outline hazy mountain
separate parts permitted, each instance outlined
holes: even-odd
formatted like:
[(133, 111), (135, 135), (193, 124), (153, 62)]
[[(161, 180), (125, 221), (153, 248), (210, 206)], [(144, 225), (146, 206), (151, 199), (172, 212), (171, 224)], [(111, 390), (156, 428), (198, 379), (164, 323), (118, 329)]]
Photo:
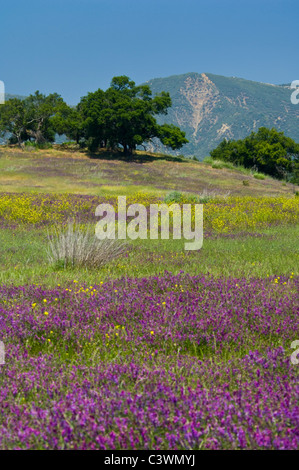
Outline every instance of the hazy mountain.
[(7, 100), (15, 98), (20, 99), (22, 100), (26, 98), (26, 96), (11, 94), (7, 94), (6, 92), (5, 97), (6, 102)]
[[(172, 106), (169, 110), (167, 116), (158, 116), (158, 122), (172, 123), (184, 130), (190, 143), (184, 146), (180, 151), (171, 152), (175, 154), (181, 153), (188, 156), (195, 155), (202, 159), (225, 138), (230, 139), (240, 139), (262, 126), (269, 127), (274, 127), (299, 142), (299, 105), (292, 104), (290, 100), (292, 90), (289, 85), (276, 85), (261, 83), (233, 77), (227, 77), (205, 73), (189, 73), (187, 74), (149, 80), (146, 84), (152, 89), (153, 94), (163, 91), (169, 92), (172, 99)], [(148, 146), (148, 150), (159, 151), (166, 150), (156, 141), (154, 146)]]

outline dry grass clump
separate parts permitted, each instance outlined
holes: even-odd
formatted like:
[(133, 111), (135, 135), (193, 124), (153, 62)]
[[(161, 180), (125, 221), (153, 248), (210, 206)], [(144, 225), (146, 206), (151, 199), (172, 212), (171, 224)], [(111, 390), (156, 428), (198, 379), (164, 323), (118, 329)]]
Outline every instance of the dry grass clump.
[(124, 253), (127, 249), (127, 244), (116, 239), (109, 239), (99, 240), (95, 234), (94, 228), (86, 227), (83, 228), (71, 222), (64, 226), (54, 227), (48, 235), (49, 246), (48, 247), (48, 257), (50, 263), (62, 268), (79, 266), (84, 267), (97, 268), (101, 267)]

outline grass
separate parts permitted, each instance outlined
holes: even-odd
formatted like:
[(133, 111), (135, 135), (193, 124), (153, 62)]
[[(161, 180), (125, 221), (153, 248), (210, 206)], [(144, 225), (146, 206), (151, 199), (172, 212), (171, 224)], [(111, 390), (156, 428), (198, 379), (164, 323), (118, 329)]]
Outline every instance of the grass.
[(263, 180), (267, 177), (265, 174), (256, 172), (251, 169), (247, 168), (246, 168), (242, 165), (236, 165), (231, 162), (222, 160), (216, 160), (211, 157), (206, 157), (203, 161), (204, 164), (210, 165), (214, 169), (229, 169), (247, 175), (252, 176), (257, 179)]
[[(288, 433), (296, 433), (290, 417), (295, 404), (295, 371), (289, 362), (291, 340), (296, 339), (296, 299), (299, 270), (299, 238), (298, 211), (293, 186), (268, 178), (261, 180), (246, 172), (249, 186), (243, 186), (244, 170), (232, 168), (213, 169), (209, 164), (141, 154), (128, 163), (122, 156), (105, 153), (95, 155), (51, 149), (42, 151), (22, 152), (15, 149), (0, 149), (0, 190), (10, 192), (1, 198), (0, 259), (1, 321), (7, 353), (7, 361), (0, 376), (0, 388), (5, 398), (0, 405), (0, 432), (1, 448), (92, 448), (98, 438), (108, 439), (112, 430), (119, 441), (103, 441), (102, 448), (230, 448), (292, 448)], [(100, 267), (80, 267), (49, 263), (47, 229), (51, 232), (52, 224), (65, 222), (75, 208), (80, 214), (94, 214), (95, 199), (61, 196), (63, 192), (113, 197), (124, 194), (146, 204), (154, 197), (170, 201), (191, 202), (206, 197), (203, 247), (198, 251), (184, 251), (184, 240), (128, 240), (128, 249), (119, 257)], [(202, 416), (193, 423), (202, 427), (200, 440), (192, 439), (182, 423), (194, 420), (194, 406)], [(269, 426), (274, 438), (286, 439), (276, 443), (263, 443), (261, 433), (254, 442), (257, 428), (268, 433)], [(265, 198), (213, 198), (230, 193), (245, 196), (288, 196), (270, 201)], [(238, 429), (231, 431), (235, 421), (246, 433), (247, 443), (240, 442)], [(124, 441), (132, 431), (136, 434), (136, 443)], [(123, 400), (130, 396), (131, 404), (136, 400), (136, 412)], [(12, 195), (23, 191), (42, 193), (42, 197), (32, 194)], [(191, 275), (202, 275), (198, 281), (183, 275), (182, 271)], [(162, 419), (160, 428), (153, 424), (156, 416)], [(180, 443), (170, 441), (174, 429)], [(129, 420), (128, 429), (123, 430), (124, 416)], [(138, 440), (145, 431), (147, 444)], [(91, 409), (87, 403), (94, 399), (98, 400)], [(234, 439), (222, 436), (227, 430)], [(47, 197), (47, 191), (61, 194)], [(248, 409), (253, 428), (247, 422)], [(140, 409), (146, 417), (141, 424)], [(174, 421), (180, 408), (181, 418)], [(101, 422), (101, 431), (93, 427)]]
[[(221, 194), (229, 192), (233, 195), (291, 195), (299, 188), (288, 183), (284, 186), (277, 180), (268, 177), (264, 180), (255, 179), (250, 171), (235, 167), (223, 168), (219, 170), (212, 169), (211, 163), (203, 163), (167, 155), (153, 155), (140, 152), (130, 161), (126, 160), (123, 155), (106, 152), (91, 155), (82, 151), (72, 151), (52, 149), (28, 151), (22, 151), (17, 148), (0, 148), (0, 191), (19, 192), (37, 191), (42, 193), (51, 192), (102, 195), (107, 194), (116, 195), (123, 191), (128, 194), (137, 190), (153, 193), (158, 193), (163, 198), (171, 191), (180, 191), (186, 188), (188, 192), (199, 194), (207, 190), (217, 192)], [(250, 187), (243, 187), (244, 171), (250, 180)]]
[(99, 269), (81, 268), (65, 269), (49, 265), (47, 254), (48, 243), (46, 234), (40, 229), (15, 229), (12, 234), (11, 229), (1, 229), (0, 234), (0, 283), (5, 284), (15, 284), (40, 283), (47, 286), (69, 284), (75, 279), (81, 282), (93, 283), (111, 278), (128, 277), (141, 277), (161, 274), (168, 270), (176, 274), (182, 270), (191, 274), (209, 273), (215, 276), (252, 277), (278, 276), (283, 274), (287, 275), (292, 273), (299, 275), (299, 226), (272, 228), (266, 231), (256, 233), (231, 236), (219, 236), (205, 239), (201, 250), (194, 252), (184, 250), (184, 240), (138, 240), (129, 242), (130, 249), (118, 259), (113, 261)]
[(69, 223), (66, 227), (59, 226), (51, 230), (48, 236), (49, 249), (48, 250), (49, 262), (56, 267), (65, 269), (69, 267), (85, 267), (98, 269), (107, 263), (110, 263), (113, 259), (117, 258), (126, 251), (126, 244), (113, 239), (111, 240), (107, 239), (99, 240), (95, 236), (93, 227), (88, 226), (84, 231), (80, 227), (73, 223)]

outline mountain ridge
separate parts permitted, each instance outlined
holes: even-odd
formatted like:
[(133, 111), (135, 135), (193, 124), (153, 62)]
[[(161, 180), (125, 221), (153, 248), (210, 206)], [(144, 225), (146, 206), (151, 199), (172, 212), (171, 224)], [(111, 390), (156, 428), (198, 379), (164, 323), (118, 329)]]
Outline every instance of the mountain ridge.
[[(278, 85), (259, 82), (236, 77), (227, 77), (210, 73), (201, 73), (191, 72), (189, 73), (162, 78), (151, 79), (144, 83), (151, 87), (153, 94), (163, 91), (169, 92), (172, 99), (172, 106), (166, 116), (158, 116), (157, 120), (159, 124), (165, 122), (179, 126), (185, 132), (189, 142), (178, 152), (169, 152), (173, 154), (181, 153), (185, 156), (195, 155), (201, 160), (224, 139), (240, 139), (263, 126), (277, 129), (284, 132), (295, 140), (299, 142), (299, 106), (293, 105), (290, 100), (292, 90), (289, 85)], [(167, 151), (157, 140), (146, 147), (149, 151)]]

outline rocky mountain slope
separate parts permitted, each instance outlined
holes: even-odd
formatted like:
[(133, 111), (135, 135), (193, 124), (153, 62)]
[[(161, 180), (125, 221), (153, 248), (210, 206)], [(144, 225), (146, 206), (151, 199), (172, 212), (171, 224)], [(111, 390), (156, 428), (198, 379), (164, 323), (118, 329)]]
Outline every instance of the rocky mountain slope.
[[(149, 80), (146, 84), (151, 87), (153, 94), (158, 93), (163, 90), (169, 92), (172, 99), (172, 105), (167, 116), (158, 117), (158, 123), (166, 122), (175, 124), (185, 131), (189, 142), (179, 151), (171, 153), (176, 154), (180, 153), (186, 156), (194, 155), (200, 159), (204, 157), (224, 139), (240, 139), (262, 126), (269, 127), (274, 127), (299, 142), (299, 106), (291, 103), (291, 95), (292, 91), (289, 85), (274, 85), (261, 83), (233, 77), (225, 77), (208, 73), (189, 73), (187, 74)], [(147, 150), (158, 151), (166, 151), (156, 140), (154, 145), (149, 145)]]

